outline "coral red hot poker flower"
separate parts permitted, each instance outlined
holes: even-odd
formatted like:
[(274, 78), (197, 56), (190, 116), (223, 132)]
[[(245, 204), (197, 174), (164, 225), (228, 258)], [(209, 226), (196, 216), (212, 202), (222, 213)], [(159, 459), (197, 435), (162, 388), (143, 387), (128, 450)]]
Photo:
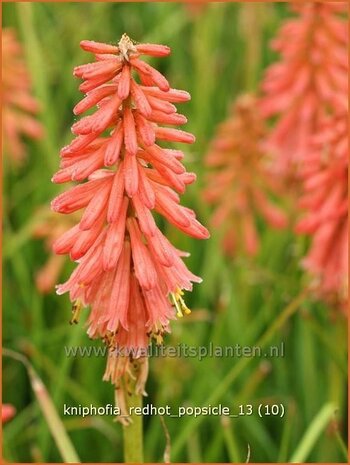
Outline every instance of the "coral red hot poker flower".
[(274, 43), (274, 47), (281, 55), (281, 61), (269, 67), (262, 86), (265, 94), (260, 103), (260, 109), (265, 117), (277, 116), (277, 120), (267, 138), (267, 145), (274, 155), (274, 165), (277, 173), (299, 181), (303, 193), (299, 203), (305, 214), (296, 227), (296, 231), (310, 235), (310, 248), (302, 263), (313, 278), (313, 283), (318, 295), (344, 307), (347, 300), (348, 256), (348, 220), (347, 216), (348, 140), (347, 132), (348, 110), (346, 104), (348, 93), (348, 37), (345, 14), (346, 2), (307, 2), (292, 5), (298, 16), (286, 22)]
[(271, 225), (278, 228), (286, 227), (286, 218), (282, 210), (271, 202), (269, 195), (272, 191), (276, 190), (276, 186), (272, 185), (265, 163), (266, 155), (262, 147), (263, 138), (266, 132), (263, 121), (257, 110), (257, 102), (254, 96), (247, 94), (239, 97), (232, 107), (231, 114), (227, 120), (220, 125), (206, 157), (206, 166), (212, 169), (208, 176), (208, 181), (204, 194), (207, 201), (216, 207), (212, 219), (213, 225), (222, 229), (223, 235), (223, 246), (227, 254), (234, 255), (242, 250), (249, 255), (255, 255), (259, 247), (259, 238), (255, 220), (256, 214), (262, 217)]
[(262, 85), (264, 96), (261, 101), (260, 108), (264, 117), (277, 116), (277, 120), (267, 140), (269, 149), (275, 154), (275, 170), (279, 175), (294, 176), (312, 151), (311, 137), (320, 130), (320, 125), (328, 112), (334, 110), (338, 96), (347, 93), (348, 77), (348, 36), (346, 19), (340, 14), (346, 11), (346, 2), (302, 2), (292, 5), (298, 16), (285, 22), (273, 44), (273, 48), (281, 54), (281, 60), (269, 67)]
[[(81, 307), (90, 305), (91, 309), (88, 321), (88, 335), (94, 338), (101, 338), (113, 349), (132, 351), (133, 358), (140, 357), (147, 347), (151, 336), (161, 341), (163, 332), (169, 330), (169, 321), (189, 311), (183, 300), (183, 290), (192, 290), (192, 282), (201, 282), (200, 278), (191, 273), (181, 258), (187, 255), (174, 247), (159, 229), (152, 214), (154, 210), (183, 232), (195, 238), (203, 239), (209, 236), (208, 231), (197, 220), (194, 211), (181, 205), (179, 196), (196, 178), (195, 173), (188, 173), (181, 162), (184, 156), (183, 151), (160, 147), (159, 141), (190, 143), (195, 141), (193, 134), (167, 126), (184, 124), (187, 120), (185, 116), (177, 113), (174, 103), (189, 101), (190, 96), (187, 92), (171, 88), (165, 77), (141, 58), (142, 54), (161, 58), (170, 54), (168, 46), (151, 44), (135, 44), (124, 34), (117, 46), (84, 40), (80, 44), (84, 50), (94, 54), (97, 61), (75, 67), (74, 75), (84, 80), (79, 89), (87, 95), (74, 107), (74, 114), (80, 115), (96, 105), (97, 111), (73, 124), (72, 131), (76, 138), (66, 147), (62, 148), (60, 170), (52, 177), (55, 183), (78, 181), (77, 185), (55, 198), (52, 203), (52, 209), (57, 212), (69, 214), (78, 210), (84, 210), (79, 223), (60, 237), (53, 246), (56, 253), (69, 255), (78, 264), (68, 281), (57, 288), (59, 294), (69, 292), (77, 317)], [(117, 385), (121, 376), (128, 371), (128, 357), (110, 357), (104, 377)], [(137, 389), (143, 393), (146, 367), (142, 364)]]
[(339, 106), (336, 114), (332, 117), (327, 118), (322, 125), (321, 131), (313, 137), (313, 150), (302, 172), (304, 183), (304, 193), (299, 205), (305, 210), (305, 216), (298, 223), (296, 229), (298, 233), (305, 233), (311, 236), (311, 246), (304, 260), (304, 266), (314, 278), (315, 288), (319, 296), (339, 305), (345, 310), (348, 299), (348, 291), (347, 287), (348, 279), (348, 110), (345, 99), (339, 101)]

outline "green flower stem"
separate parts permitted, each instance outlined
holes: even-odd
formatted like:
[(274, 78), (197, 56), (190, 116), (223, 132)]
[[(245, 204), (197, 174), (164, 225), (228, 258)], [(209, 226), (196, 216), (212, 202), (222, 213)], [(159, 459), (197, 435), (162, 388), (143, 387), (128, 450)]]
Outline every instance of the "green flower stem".
[[(143, 463), (143, 419), (142, 415), (136, 415), (132, 410), (131, 415), (132, 424), (131, 422), (128, 426), (123, 426), (124, 455), (124, 463)], [(129, 413), (132, 407), (138, 407), (142, 408), (143, 401), (142, 400), (142, 394), (138, 394), (134, 393), (129, 394), (127, 400), (127, 408)]]

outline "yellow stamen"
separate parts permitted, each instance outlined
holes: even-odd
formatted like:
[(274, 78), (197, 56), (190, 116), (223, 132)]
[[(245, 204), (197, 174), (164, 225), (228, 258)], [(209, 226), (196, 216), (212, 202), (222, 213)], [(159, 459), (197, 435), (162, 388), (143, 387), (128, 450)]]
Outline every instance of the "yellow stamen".
[(181, 307), (185, 314), (187, 314), (187, 315), (191, 313), (191, 311), (187, 306), (183, 298), (179, 296), (179, 301), (181, 305)]
[(70, 321), (70, 324), (77, 324), (79, 321), (80, 314), (82, 309), (82, 303), (79, 299), (73, 303), (72, 310), (73, 315)]
[(182, 290), (178, 288), (177, 288), (175, 293), (170, 293), (173, 302), (177, 312), (176, 315), (178, 318), (182, 318), (184, 313), (187, 315), (191, 313), (191, 311), (187, 306), (183, 298), (182, 297), (184, 294)]
[(183, 313), (182, 313), (180, 305), (179, 305), (177, 297), (179, 295), (176, 293), (170, 293), (172, 300), (177, 312), (176, 315), (178, 318), (182, 318), (183, 317)]
[(163, 328), (161, 324), (157, 323), (156, 323), (151, 330), (149, 334), (149, 336), (155, 340), (157, 345), (161, 345), (163, 341), (164, 328)]
[(176, 294), (180, 295), (181, 296), (185, 295), (184, 294), (184, 292), (179, 288), (176, 289)]

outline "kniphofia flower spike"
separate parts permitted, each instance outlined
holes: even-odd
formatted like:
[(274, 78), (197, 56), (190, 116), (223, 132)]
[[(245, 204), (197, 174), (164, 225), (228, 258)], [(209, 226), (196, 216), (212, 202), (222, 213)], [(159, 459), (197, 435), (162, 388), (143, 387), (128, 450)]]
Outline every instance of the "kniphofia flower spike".
[(346, 12), (346, 2), (307, 2), (300, 4), (294, 3), (293, 7), (298, 16), (285, 23), (273, 43), (273, 48), (281, 54), (281, 60), (268, 68), (262, 87), (265, 94), (259, 107), (264, 117), (277, 116), (277, 120), (267, 140), (268, 148), (275, 156), (274, 168), (279, 175), (294, 177), (312, 150), (311, 139), (315, 133), (320, 131), (320, 127), (326, 114), (335, 109), (338, 96), (347, 92), (348, 72), (348, 42), (347, 23), (341, 12)]
[[(168, 46), (149, 44), (135, 44), (124, 34), (117, 46), (84, 40), (80, 47), (95, 55), (96, 62), (78, 66), (74, 70), (74, 75), (85, 80), (79, 87), (87, 96), (74, 107), (74, 114), (79, 115), (97, 105), (97, 111), (73, 124), (72, 131), (77, 137), (67, 146), (62, 149), (60, 170), (52, 177), (55, 183), (78, 181), (77, 185), (55, 198), (52, 203), (53, 211), (68, 214), (84, 208), (80, 222), (55, 242), (54, 249), (57, 254), (68, 254), (78, 264), (68, 281), (57, 288), (59, 295), (68, 292), (78, 314), (82, 306), (91, 306), (88, 322), (88, 335), (93, 338), (101, 338), (111, 347), (105, 378), (118, 385), (119, 380), (128, 370), (129, 357), (116, 357), (112, 355), (115, 349), (131, 352), (134, 359), (142, 356), (152, 336), (160, 343), (164, 331), (169, 331), (169, 321), (189, 311), (183, 300), (183, 290), (192, 290), (192, 282), (202, 281), (187, 269), (181, 258), (187, 254), (175, 248), (160, 231), (152, 214), (153, 209), (173, 225), (190, 236), (201, 239), (207, 238), (210, 234), (197, 220), (193, 210), (180, 205), (180, 196), (196, 177), (194, 173), (188, 173), (181, 161), (184, 156), (182, 151), (162, 147), (159, 142), (171, 142), (194, 143), (193, 134), (167, 126), (186, 124), (186, 116), (177, 113), (174, 103), (187, 101), (191, 98), (187, 92), (171, 88), (165, 77), (142, 59), (142, 54), (160, 58), (170, 54)], [(144, 363), (140, 370), (137, 390), (143, 392), (147, 369)]]
[(321, 131), (313, 139), (313, 151), (308, 158), (308, 162), (302, 172), (304, 184), (304, 195), (299, 203), (306, 213), (297, 225), (296, 230), (300, 233), (305, 233), (311, 236), (311, 246), (303, 262), (305, 267), (314, 278), (314, 285), (319, 296), (337, 304), (346, 311), (348, 296), (348, 145), (348, 111), (345, 94), (343, 99), (338, 100), (339, 106), (335, 115), (328, 118), (321, 127)]
[(239, 97), (232, 107), (231, 114), (227, 120), (220, 125), (206, 157), (206, 165), (212, 170), (208, 176), (208, 182), (205, 192), (205, 199), (216, 207), (212, 219), (213, 225), (223, 230), (223, 244), (225, 252), (232, 255), (242, 251), (250, 255), (256, 255), (259, 245), (259, 237), (255, 221), (256, 213), (274, 227), (280, 228), (286, 226), (286, 218), (282, 210), (272, 203), (269, 195), (277, 189), (267, 171), (266, 163), (267, 158), (262, 146), (263, 138), (266, 132), (263, 121), (257, 110), (257, 100), (249, 94)]

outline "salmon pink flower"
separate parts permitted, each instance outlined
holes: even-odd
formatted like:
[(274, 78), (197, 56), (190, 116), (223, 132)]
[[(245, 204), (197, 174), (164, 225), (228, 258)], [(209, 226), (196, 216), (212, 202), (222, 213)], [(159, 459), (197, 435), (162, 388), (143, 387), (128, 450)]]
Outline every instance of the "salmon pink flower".
[(31, 94), (29, 75), (25, 65), (21, 46), (18, 41), (13, 30), (5, 28), (2, 33), (2, 74), (3, 118), (3, 132), (4, 154), (15, 164), (20, 164), (24, 160), (26, 153), (25, 147), (22, 140), (23, 136), (34, 139), (42, 138), (43, 132), (41, 124), (36, 120), (35, 116), (38, 112), (39, 107), (37, 102)]
[(340, 303), (342, 308), (346, 308), (347, 296), (348, 268), (348, 217), (347, 213), (348, 203), (348, 109), (344, 108), (346, 100), (344, 97), (344, 107), (340, 108), (335, 116), (327, 119), (321, 127), (321, 131), (313, 139), (313, 145), (314, 151), (309, 155), (307, 164), (302, 171), (304, 186), (304, 194), (300, 202), (306, 213), (305, 217), (301, 219), (296, 228), (298, 233), (305, 233), (311, 236), (311, 245), (308, 253), (303, 262), (305, 267), (314, 278), (316, 290), (320, 296), (332, 301)]
[(265, 94), (261, 101), (260, 108), (264, 117), (277, 117), (277, 121), (267, 139), (268, 148), (275, 154), (274, 168), (279, 175), (296, 176), (300, 166), (307, 158), (311, 150), (311, 138), (319, 129), (326, 114), (334, 109), (338, 95), (342, 95), (347, 92), (348, 74), (348, 36), (346, 20), (341, 13), (346, 11), (346, 2), (306, 2), (292, 6), (298, 15), (295, 19), (289, 20), (284, 24), (273, 44), (273, 48), (281, 54), (281, 60), (268, 68), (262, 87)]
[[(175, 248), (159, 230), (152, 212), (157, 212), (183, 232), (195, 238), (204, 239), (210, 234), (197, 220), (194, 211), (181, 205), (179, 196), (195, 179), (195, 175), (187, 172), (181, 161), (185, 155), (179, 150), (167, 149), (158, 144), (162, 141), (192, 143), (196, 140), (192, 134), (167, 125), (183, 125), (187, 120), (185, 116), (177, 113), (174, 103), (189, 101), (190, 96), (187, 92), (170, 88), (168, 81), (160, 72), (141, 59), (142, 55), (161, 57), (170, 55), (168, 46), (151, 44), (135, 44), (124, 34), (117, 46), (85, 40), (80, 43), (83, 49), (94, 54), (96, 61), (75, 67), (74, 75), (85, 80), (79, 87), (87, 96), (74, 107), (74, 114), (79, 115), (96, 106), (98, 110), (73, 124), (72, 132), (77, 136), (67, 147), (62, 148), (60, 170), (52, 177), (55, 183), (78, 181), (76, 185), (52, 200), (52, 210), (66, 215), (83, 209), (79, 224), (70, 229), (54, 242), (53, 249), (58, 254), (68, 254), (78, 264), (67, 282), (58, 286), (57, 291), (60, 295), (68, 291), (74, 306), (74, 320), (83, 306), (90, 306), (91, 310), (88, 320), (88, 335), (93, 338), (102, 338), (110, 348), (110, 355), (104, 379), (109, 379), (118, 386), (120, 377), (129, 372), (129, 360), (141, 358), (147, 348), (151, 336), (160, 341), (164, 332), (169, 330), (169, 321), (188, 312), (182, 296), (182, 289), (190, 291), (193, 283), (202, 280), (189, 271), (182, 260), (184, 253)], [(147, 369), (145, 363), (140, 363), (138, 390), (143, 392)], [(112, 356), (115, 350), (122, 351), (126, 356)]]
[(206, 165), (213, 170), (208, 174), (208, 182), (205, 192), (205, 199), (216, 207), (212, 219), (213, 225), (221, 229), (223, 233), (223, 245), (226, 252), (232, 255), (242, 250), (250, 255), (256, 254), (259, 246), (259, 239), (255, 221), (256, 213), (276, 228), (280, 228), (286, 226), (286, 219), (284, 213), (270, 201), (270, 194), (277, 188), (269, 180), (265, 165), (266, 157), (262, 147), (262, 141), (265, 134), (264, 124), (257, 111), (257, 101), (252, 95), (245, 95), (238, 98), (232, 109), (231, 114), (227, 120), (220, 125), (206, 157)]

